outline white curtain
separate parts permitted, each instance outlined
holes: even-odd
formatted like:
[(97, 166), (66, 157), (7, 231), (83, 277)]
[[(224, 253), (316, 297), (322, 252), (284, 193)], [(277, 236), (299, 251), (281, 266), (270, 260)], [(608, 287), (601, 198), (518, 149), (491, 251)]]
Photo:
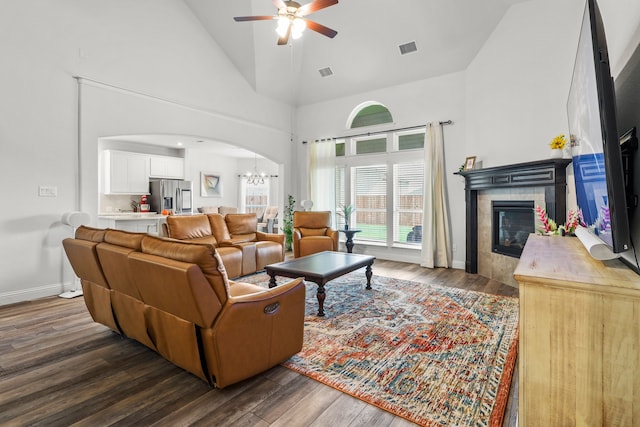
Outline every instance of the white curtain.
[(423, 234), (421, 258), (421, 265), (428, 268), (441, 267), (451, 267), (452, 257), (449, 219), (445, 184), (444, 149), (442, 126), (439, 122), (434, 122), (427, 125), (424, 154), (425, 174), (423, 217)]
[(310, 142), (309, 153), (309, 198), (314, 202), (313, 210), (320, 211), (328, 210), (335, 213), (335, 142), (332, 140)]

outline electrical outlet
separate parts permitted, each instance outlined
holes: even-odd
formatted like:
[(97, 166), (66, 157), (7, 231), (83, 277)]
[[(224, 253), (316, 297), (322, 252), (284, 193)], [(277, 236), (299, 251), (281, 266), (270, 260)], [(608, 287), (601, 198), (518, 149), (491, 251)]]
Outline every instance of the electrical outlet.
[(39, 196), (42, 197), (57, 197), (57, 187), (55, 186), (39, 186)]
[(452, 246), (452, 251), (455, 252), (457, 251), (457, 244), (454, 243)]

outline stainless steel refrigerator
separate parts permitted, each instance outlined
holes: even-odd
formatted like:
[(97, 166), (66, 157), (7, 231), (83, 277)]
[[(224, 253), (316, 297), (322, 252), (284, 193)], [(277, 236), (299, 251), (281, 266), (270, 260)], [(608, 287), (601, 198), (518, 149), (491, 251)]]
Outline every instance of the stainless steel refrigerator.
[(150, 181), (150, 206), (151, 210), (160, 213), (166, 210), (178, 215), (183, 214), (191, 214), (193, 211), (193, 194), (191, 181), (177, 180), (170, 180), (164, 179)]

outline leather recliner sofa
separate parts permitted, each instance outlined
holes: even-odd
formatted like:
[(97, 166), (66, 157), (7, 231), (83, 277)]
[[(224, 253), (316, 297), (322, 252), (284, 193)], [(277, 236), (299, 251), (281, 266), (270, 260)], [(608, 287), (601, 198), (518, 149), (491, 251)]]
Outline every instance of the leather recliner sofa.
[(231, 214), (224, 215), (212, 213), (213, 214), (186, 216), (169, 216), (166, 220), (166, 233), (168, 237), (180, 240), (212, 244), (216, 247), (228, 272), (229, 277), (234, 278), (254, 273), (263, 269), (266, 265), (284, 261), (284, 235), (265, 233), (257, 231), (257, 218), (255, 213), (243, 214)]
[(82, 226), (77, 229), (75, 237), (64, 239), (63, 246), (75, 273), (80, 277), (86, 305), (93, 319), (124, 335), (135, 339), (156, 351), (168, 360), (217, 387), (222, 388), (262, 372), (284, 361), (302, 349), (305, 288), (301, 278), (270, 289), (246, 283), (230, 281), (217, 249), (210, 244), (186, 242), (117, 230), (100, 230)]

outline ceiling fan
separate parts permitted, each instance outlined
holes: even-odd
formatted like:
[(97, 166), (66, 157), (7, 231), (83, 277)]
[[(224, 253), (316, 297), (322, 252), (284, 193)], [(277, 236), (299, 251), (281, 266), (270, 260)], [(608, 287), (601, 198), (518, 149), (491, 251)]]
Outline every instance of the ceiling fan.
[(338, 4), (338, 0), (315, 0), (310, 3), (303, 5), (295, 1), (271, 0), (278, 9), (277, 15), (269, 16), (254, 16), (234, 17), (234, 20), (238, 22), (244, 21), (267, 20), (278, 20), (278, 24), (277, 31), (279, 35), (278, 45), (283, 45), (287, 44), (290, 36), (294, 39), (299, 38), (306, 27), (330, 38), (336, 37), (337, 31), (303, 17), (332, 5)]

